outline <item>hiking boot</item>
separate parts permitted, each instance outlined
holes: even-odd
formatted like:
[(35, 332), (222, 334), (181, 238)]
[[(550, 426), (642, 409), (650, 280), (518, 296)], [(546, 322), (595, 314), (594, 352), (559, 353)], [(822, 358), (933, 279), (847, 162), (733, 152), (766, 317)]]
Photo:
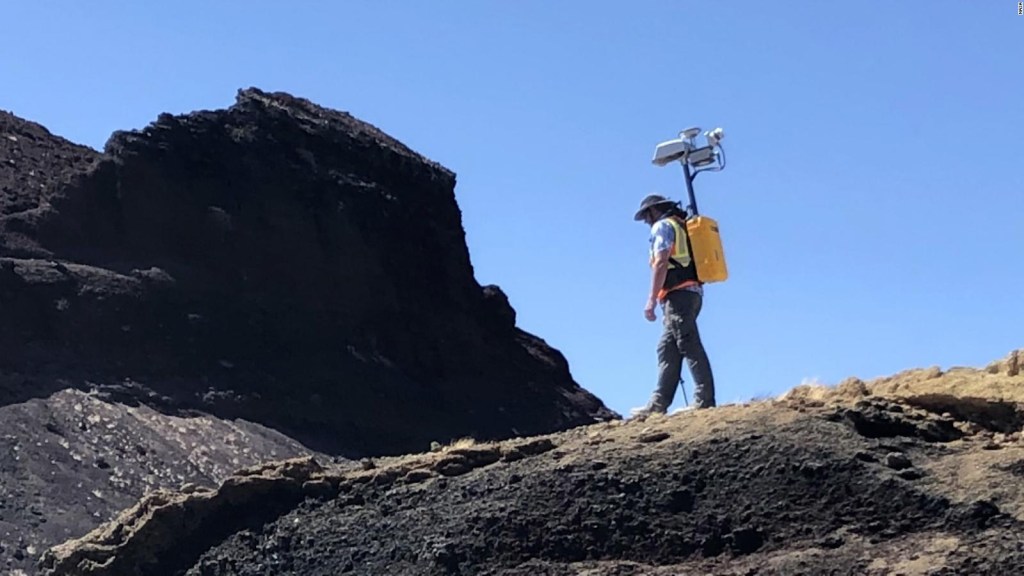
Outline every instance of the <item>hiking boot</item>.
[(633, 420), (642, 421), (646, 419), (652, 413), (650, 409), (646, 407), (638, 407), (630, 409), (630, 416), (629, 420)]

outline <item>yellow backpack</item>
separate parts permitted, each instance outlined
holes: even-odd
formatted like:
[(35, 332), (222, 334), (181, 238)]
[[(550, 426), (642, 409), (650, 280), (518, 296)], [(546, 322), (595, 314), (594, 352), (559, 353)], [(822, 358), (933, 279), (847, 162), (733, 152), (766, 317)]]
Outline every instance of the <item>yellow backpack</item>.
[(699, 215), (686, 220), (686, 226), (691, 245), (692, 257), (695, 263), (698, 279), (703, 283), (724, 282), (728, 277), (728, 272), (717, 221), (707, 216)]

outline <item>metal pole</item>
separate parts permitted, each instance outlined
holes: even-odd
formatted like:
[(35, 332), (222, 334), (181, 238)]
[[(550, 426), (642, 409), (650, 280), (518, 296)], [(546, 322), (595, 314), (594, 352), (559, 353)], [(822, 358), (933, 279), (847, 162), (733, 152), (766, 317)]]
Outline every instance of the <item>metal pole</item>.
[(681, 378), (679, 382), (680, 387), (682, 391), (685, 405), (687, 406), (689, 405), (687, 396), (686, 392), (685, 383), (683, 379)]
[(690, 203), (689, 207), (693, 217), (699, 215), (695, 196), (692, 183), (693, 177), (685, 157), (679, 162), (682, 164)]

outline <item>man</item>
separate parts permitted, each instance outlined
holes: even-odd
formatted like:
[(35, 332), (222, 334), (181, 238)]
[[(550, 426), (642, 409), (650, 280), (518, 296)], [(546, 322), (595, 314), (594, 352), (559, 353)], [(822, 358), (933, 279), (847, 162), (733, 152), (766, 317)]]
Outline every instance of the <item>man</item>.
[(644, 311), (647, 321), (656, 321), (655, 308), (659, 302), (663, 305), (664, 331), (658, 345), (659, 376), (656, 389), (646, 407), (632, 411), (636, 417), (644, 417), (652, 413), (665, 413), (673, 401), (680, 376), (684, 357), (695, 382), (694, 407), (698, 409), (716, 406), (712, 371), (697, 328), (697, 318), (702, 307), (703, 289), (697, 275), (685, 223), (686, 214), (677, 203), (658, 195), (648, 195), (642, 202), (634, 217), (634, 221), (642, 221), (651, 227), (651, 239), (650, 258), (652, 270), (651, 290)]

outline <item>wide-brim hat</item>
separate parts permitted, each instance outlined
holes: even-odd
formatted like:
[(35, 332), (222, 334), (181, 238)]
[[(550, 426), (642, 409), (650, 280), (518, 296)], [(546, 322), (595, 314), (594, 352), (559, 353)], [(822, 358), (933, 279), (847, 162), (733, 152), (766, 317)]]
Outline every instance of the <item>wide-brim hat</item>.
[(664, 205), (666, 206), (675, 204), (675, 202), (660, 195), (654, 194), (645, 197), (641, 202), (640, 207), (634, 215), (634, 220), (639, 221), (643, 220), (643, 214), (652, 207)]

